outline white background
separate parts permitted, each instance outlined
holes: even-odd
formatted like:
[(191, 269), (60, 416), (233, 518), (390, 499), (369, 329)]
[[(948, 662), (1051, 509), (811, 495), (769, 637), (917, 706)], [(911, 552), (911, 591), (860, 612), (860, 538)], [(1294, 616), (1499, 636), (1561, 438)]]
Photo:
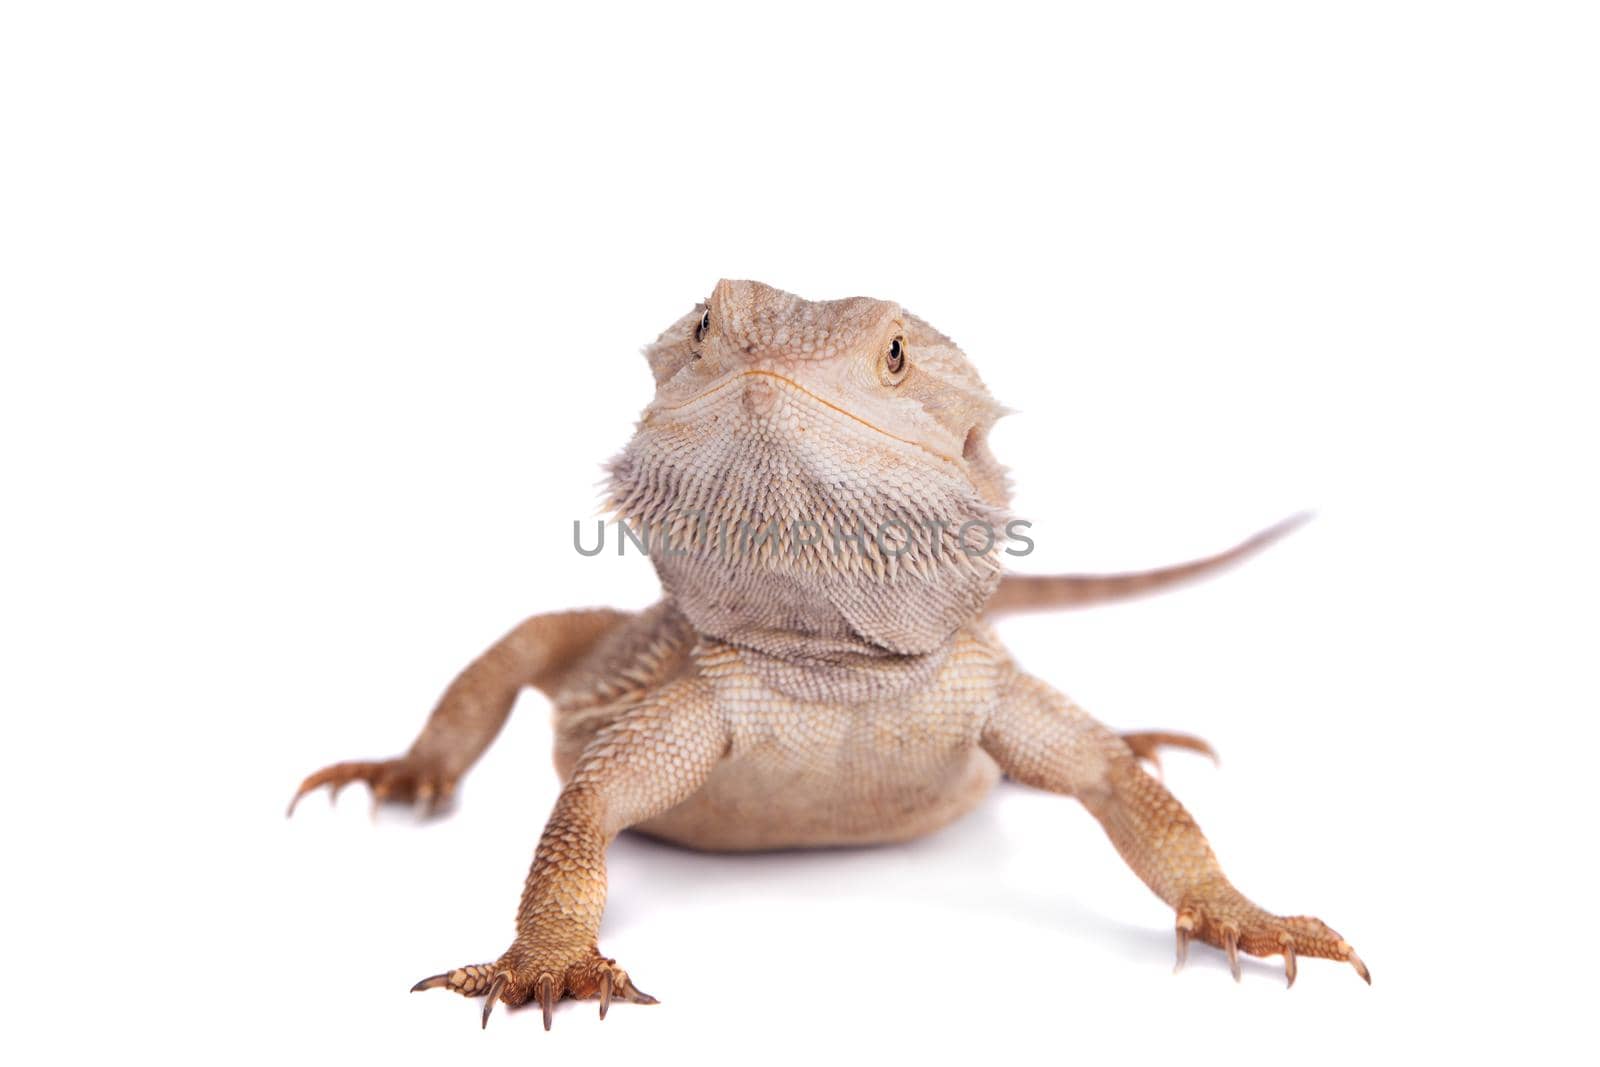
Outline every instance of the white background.
[[(727, 1063), (1380, 1062), (1405, 1054), (1549, 1053), (1573, 1059), (1593, 996), (1596, 545), (1597, 25), (1582, 4), (932, 5), (508, 6), (283, 3), (6, 6), (0, 20), (0, 433), (3, 443), (4, 984), (6, 1060), (245, 1062)], [(405, 992), (417, 978), (502, 951), (531, 849), (556, 791), (544, 703), (530, 694), (445, 821), (420, 827), (403, 811), (369, 821), (361, 789), (282, 818), (293, 784), (326, 761), (401, 752), (454, 670), (526, 613), (582, 604), (647, 605), (656, 585), (643, 560), (577, 557), (570, 523), (597, 514), (599, 464), (623, 443), (651, 385), (638, 349), (724, 277), (755, 277), (813, 298), (863, 294), (898, 300), (959, 340), (1014, 416), (994, 436), (1038, 539), (1032, 571), (1157, 565), (1219, 548), (1290, 511), (1316, 508), (1317, 522), (1249, 566), (1185, 592), (1099, 611), (1007, 622), (1002, 634), (1021, 659), (1113, 725), (1191, 729), (1218, 745), (1223, 767), (1175, 754), (1167, 772), (1241, 888), (1271, 909), (1320, 914), (1372, 964), (1370, 990), (1348, 968), (1308, 959), (1288, 994), (1276, 961), (1247, 964), (1239, 987), (1209, 948), (1172, 978), (1171, 914), (1132, 876), (1074, 801), (1006, 788), (965, 822), (905, 848), (753, 857), (698, 856), (628, 837), (615, 844), (603, 941), (661, 1007), (564, 1005), (546, 1035), (535, 1011), (502, 1012), (479, 1034), (476, 1002)]]

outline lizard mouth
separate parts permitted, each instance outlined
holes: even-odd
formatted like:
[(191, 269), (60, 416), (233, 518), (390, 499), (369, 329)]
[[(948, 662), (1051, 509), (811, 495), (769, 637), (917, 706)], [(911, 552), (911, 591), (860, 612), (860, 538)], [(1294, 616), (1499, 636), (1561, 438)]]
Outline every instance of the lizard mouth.
[(814, 404), (851, 420), (887, 438), (919, 450), (941, 461), (959, 466), (957, 459), (925, 443), (888, 430), (813, 391), (794, 379), (774, 371), (762, 369), (750, 369), (733, 374), (698, 394), (677, 404), (652, 406), (645, 416), (644, 423), (650, 423), (658, 414), (676, 414), (696, 407), (741, 383), (752, 386), (757, 382), (779, 388), (785, 388)]

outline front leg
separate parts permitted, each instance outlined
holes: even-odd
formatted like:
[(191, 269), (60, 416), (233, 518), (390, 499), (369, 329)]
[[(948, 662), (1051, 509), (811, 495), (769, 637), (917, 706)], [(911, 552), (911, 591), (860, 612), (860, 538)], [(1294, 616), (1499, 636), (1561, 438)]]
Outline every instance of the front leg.
[(1260, 956), (1283, 955), (1289, 985), (1295, 981), (1298, 955), (1348, 961), (1370, 985), (1370, 973), (1350, 945), (1320, 920), (1308, 917), (1279, 918), (1254, 905), (1229, 882), (1193, 818), (1161, 784), (1145, 772), (1127, 743), (1064, 697), (1036, 679), (1018, 673), (1008, 685), (983, 734), (982, 745), (1011, 778), (1049, 791), (1077, 796), (1100, 823), (1124, 859), (1147, 885), (1177, 912), (1177, 961), (1182, 967), (1191, 937), (1226, 950), (1236, 981), (1240, 976), (1238, 952)]
[(696, 792), (728, 748), (728, 735), (707, 685), (693, 680), (674, 683), (597, 734), (577, 762), (540, 839), (517, 914), (517, 936), (512, 946), (494, 963), (469, 966), (423, 980), (413, 990), (445, 987), (468, 996), (487, 995), (482, 1017), (485, 1025), (496, 999), (515, 1006), (536, 998), (542, 1005), (545, 1029), (550, 1027), (554, 1002), (564, 997), (598, 997), (603, 1019), (613, 995), (638, 1002), (655, 1002), (633, 986), (626, 973), (598, 952), (597, 938), (606, 895), (605, 849), (620, 830), (664, 812)]
[(628, 618), (624, 613), (601, 609), (540, 615), (529, 618), (490, 647), (459, 674), (440, 698), (418, 738), (404, 755), (386, 760), (347, 761), (327, 766), (304, 779), (288, 806), (291, 816), (302, 796), (326, 784), (334, 798), (347, 783), (364, 780), (371, 786), (374, 804), (390, 801), (422, 804), (430, 813), (451, 802), (459, 778), (481, 756), (501, 730), (523, 686), (533, 685), (549, 691), (558, 685), (566, 670), (601, 638)]

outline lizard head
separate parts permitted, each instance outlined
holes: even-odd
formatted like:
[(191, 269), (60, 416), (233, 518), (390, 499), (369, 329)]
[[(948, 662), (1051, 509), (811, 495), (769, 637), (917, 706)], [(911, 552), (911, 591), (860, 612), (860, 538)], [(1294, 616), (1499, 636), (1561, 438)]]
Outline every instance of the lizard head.
[(844, 657), (921, 655), (942, 647), (952, 632), (978, 614), (999, 578), (998, 551), (1009, 501), (1006, 474), (988, 450), (988, 432), (1002, 412), (955, 343), (894, 303), (864, 298), (812, 302), (753, 281), (720, 281), (709, 298), (674, 323), (645, 352), (657, 385), (632, 441), (610, 467), (612, 507), (631, 529), (651, 536), (650, 553), (669, 594), (701, 632), (755, 649), (834, 662)]

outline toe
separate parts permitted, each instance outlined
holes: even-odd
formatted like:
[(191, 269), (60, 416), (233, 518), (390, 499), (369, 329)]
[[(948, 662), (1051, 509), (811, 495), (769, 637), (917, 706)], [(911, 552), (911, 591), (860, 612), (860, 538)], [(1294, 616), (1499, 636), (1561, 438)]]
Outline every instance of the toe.
[(434, 975), (419, 981), (411, 987), (411, 992), (417, 992), (431, 989), (448, 987), (450, 983), (450, 972)]
[(1121, 734), (1122, 739), (1136, 756), (1160, 767), (1159, 753), (1162, 748), (1179, 748), (1205, 755), (1215, 763), (1219, 762), (1218, 756), (1210, 744), (1198, 737), (1186, 734), (1163, 731), (1141, 731)]
[(543, 1028), (547, 1031), (551, 1030), (554, 1004), (556, 997), (556, 983), (553, 975), (546, 973), (540, 976), (537, 983), (536, 992), (542, 1011)]
[(494, 1006), (500, 998), (510, 976), (503, 973), (495, 976), (487, 990), (481, 1018), (481, 1028), (486, 1028), (489, 1018)]
[(338, 790), (352, 778), (360, 775), (370, 765), (361, 763), (341, 763), (328, 766), (306, 777), (295, 792), (288, 807), (287, 815), (292, 815), (301, 799), (309, 793), (325, 785), (331, 786), (331, 795), (336, 797)]

